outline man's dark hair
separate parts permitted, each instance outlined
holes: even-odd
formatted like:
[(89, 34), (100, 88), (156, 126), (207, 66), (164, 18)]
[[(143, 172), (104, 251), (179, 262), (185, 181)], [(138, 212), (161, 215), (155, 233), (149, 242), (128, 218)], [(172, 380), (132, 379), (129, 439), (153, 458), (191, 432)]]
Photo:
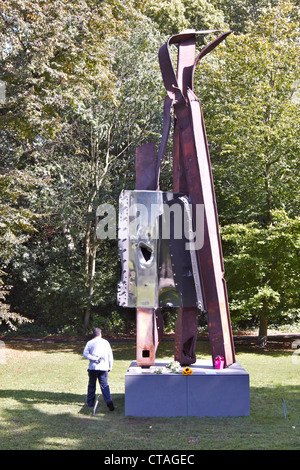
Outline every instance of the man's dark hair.
[(99, 328), (95, 328), (94, 327), (93, 332), (94, 337), (99, 336), (101, 336), (101, 329)]

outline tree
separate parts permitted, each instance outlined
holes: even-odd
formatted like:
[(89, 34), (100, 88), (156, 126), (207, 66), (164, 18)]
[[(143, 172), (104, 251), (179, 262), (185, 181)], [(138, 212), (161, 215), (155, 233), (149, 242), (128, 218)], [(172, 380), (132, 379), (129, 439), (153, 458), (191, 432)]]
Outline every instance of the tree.
[[(10, 296), (13, 309), (57, 328), (83, 321), (85, 325), (90, 324), (93, 313), (107, 311), (114, 302), (120, 267), (117, 252), (117, 240), (96, 240), (97, 205), (108, 202), (116, 206), (121, 188), (134, 188), (134, 165), (135, 147), (152, 139), (159, 144), (161, 134), (164, 90), (157, 57), (158, 50), (168, 36), (188, 27), (199, 29), (218, 28), (224, 25), (222, 11), (205, 0), (167, 2), (107, 0), (44, 1), (16, 0), (10, 2), (0, 1), (0, 81), (6, 83), (6, 101), (0, 105), (1, 140), (0, 145), (0, 162), (6, 181), (10, 181), (10, 195), (5, 203), (12, 229), (19, 213), (27, 221), (17, 233), (17, 242), (5, 267), (7, 281), (13, 286)], [(250, 230), (248, 224), (254, 220), (260, 229), (268, 229), (274, 222), (274, 210), (285, 210), (289, 231), (299, 209), (298, 185), (299, 113), (297, 99), (297, 12), (292, 3), (285, 2), (274, 9), (268, 7), (256, 25), (250, 24), (248, 34), (234, 35), (203, 60), (195, 80), (200, 86), (197, 92), (203, 104), (210, 142), (221, 225), (242, 224)], [(171, 166), (168, 151), (163, 168), (167, 190)], [(239, 243), (228, 239), (227, 264)], [(232, 303), (239, 295), (233, 281), (232, 285)], [(14, 184), (21, 196), (12, 201)], [(268, 315), (273, 317), (274, 309), (268, 301)]]
[(40, 0), (36, 2), (29, 0), (17, 0), (13, 2), (0, 1), (0, 40), (2, 45), (1, 64), (1, 80), (6, 83), (6, 104), (1, 108), (2, 120), (2, 131), (18, 151), (17, 158), (24, 158), (27, 164), (29, 158), (38, 159), (38, 153), (45, 153), (64, 141), (58, 137), (66, 137), (70, 123), (60, 115), (68, 109), (77, 107), (97, 89), (102, 89), (102, 99), (112, 99), (114, 90), (111, 68), (113, 56), (107, 54), (107, 41), (111, 36), (124, 33), (124, 20), (120, 17), (132, 14), (130, 8), (126, 9), (122, 2), (115, 0), (99, 3), (93, 0), (85, 1), (78, 0), (65, 2)]
[(299, 320), (300, 316), (299, 301), (300, 284), (299, 286), (300, 272), (299, 254), (300, 246), (300, 217), (289, 218), (284, 210), (277, 210), (272, 213), (272, 223), (262, 229), (257, 223), (241, 224), (231, 224), (222, 228), (222, 237), (224, 248), (228, 288), (230, 293), (230, 305), (233, 319), (238, 319), (240, 323), (255, 322), (260, 322), (259, 343), (263, 345), (266, 343), (268, 322), (276, 326)]
[(32, 233), (36, 232), (36, 223), (38, 219), (38, 215), (32, 212), (27, 206), (26, 201), (31, 190), (41, 184), (29, 175), (18, 171), (11, 171), (4, 174), (0, 175), (0, 271), (0, 324), (4, 323), (11, 329), (16, 329), (16, 323), (20, 324), (25, 322), (29, 322), (29, 319), (17, 313), (10, 310), (10, 306), (7, 302), (7, 297), (11, 288), (6, 282), (7, 272), (7, 266), (17, 250), (17, 247), (25, 243)]
[[(278, 284), (274, 289), (267, 273), (261, 276), (260, 269), (274, 270), (273, 276), (280, 280), (280, 272), (272, 267), (273, 245), (265, 243), (264, 250), (260, 249), (264, 236), (268, 238), (274, 227), (280, 227), (281, 233), (277, 240), (284, 240), (283, 233), (292, 238), (295, 247), (298, 234), (291, 228), (299, 213), (299, 178), (300, 114), (298, 97), (299, 55), (298, 27), (299, 23), (299, 12), (292, 2), (285, 1), (263, 10), (256, 24), (250, 23), (247, 34), (233, 35), (212, 54), (205, 59), (194, 83), (200, 83), (198, 94), (202, 102), (209, 140), (220, 221), (226, 233), (231, 233), (236, 239), (235, 249), (240, 248), (242, 260), (249, 258), (256, 260), (257, 275), (252, 277), (252, 292), (245, 287), (244, 291), (250, 296), (247, 302), (241, 299), (241, 288), (236, 275), (228, 282), (235, 311), (242, 311), (236, 307), (240, 301), (247, 315), (251, 301), (260, 305), (260, 336), (265, 336), (267, 321), (273, 311), (282, 306), (282, 298), (287, 289), (293, 290), (294, 277), (286, 277), (284, 282), (288, 287)], [(286, 216), (286, 226), (280, 225), (275, 216), (281, 210)], [(236, 251), (231, 253), (229, 247), (226, 256), (228, 266), (236, 260)], [(299, 268), (292, 267), (292, 257), (286, 256), (292, 272)], [(257, 250), (254, 259), (249, 237)], [(238, 268), (240, 279), (246, 280)], [(248, 274), (246, 261), (242, 266)], [(253, 232), (250, 223), (255, 223)]]
[(224, 14), (225, 21), (229, 24), (230, 29), (234, 31), (234, 33), (245, 33), (247, 30), (247, 25), (249, 21), (256, 23), (260, 16), (262, 10), (270, 5), (273, 6), (277, 5), (278, 1), (279, 0), (212, 0), (215, 7), (220, 9)]
[(146, 1), (134, 0), (134, 6), (158, 25), (160, 31), (167, 35), (168, 37), (189, 28), (199, 30), (224, 27), (223, 12), (219, 9), (214, 7), (212, 2), (205, 0), (171, 0), (167, 1), (147, 0)]
[[(119, 193), (126, 183), (134, 186), (134, 164), (135, 148), (143, 142), (153, 138), (157, 140), (160, 122), (157, 116), (161, 114), (160, 79), (160, 74), (155, 52), (161, 40), (161, 36), (151, 23), (143, 17), (143, 21), (137, 19), (131, 22), (131, 32), (125, 45), (123, 41), (115, 39), (112, 45), (115, 51), (115, 64), (113, 69), (116, 79), (116, 102), (109, 108), (104, 105), (102, 111), (98, 108), (99, 98), (96, 94), (86, 104), (84, 116), (89, 116), (88, 127), (90, 134), (89, 157), (90, 161), (89, 174), (93, 176), (92, 189), (87, 211), (87, 228), (85, 238), (85, 272), (87, 280), (88, 300), (83, 319), (84, 327), (87, 328), (95, 300), (94, 296), (97, 279), (96, 267), (97, 261), (97, 253), (105, 241), (97, 239), (97, 206), (101, 203), (116, 203)], [(118, 257), (115, 249), (115, 262)], [(82, 120), (82, 115), (77, 117)]]
[[(9, 49), (3, 61), (8, 93), (6, 105), (3, 109), (3, 121), (6, 138), (2, 151), (3, 161), (6, 149), (11, 148), (9, 164), (43, 179), (45, 186), (39, 194), (32, 194), (30, 207), (45, 214), (39, 223), (39, 232), (17, 251), (10, 265), (11, 280), (15, 286), (11, 294), (17, 308), (29, 311), (29, 303), (25, 305), (19, 293), (26, 292), (31, 305), (30, 312), (46, 322), (52, 320), (52, 325), (71, 321), (72, 314), (77, 322), (80, 311), (85, 329), (94, 308), (112, 301), (112, 288), (107, 279), (113, 278), (115, 290), (117, 283), (117, 241), (96, 240), (96, 208), (102, 202), (115, 203), (125, 178), (129, 182), (134, 180), (134, 148), (144, 140), (158, 135), (157, 111), (162, 112), (159, 97), (160, 75), (156, 56), (161, 37), (149, 20), (129, 8), (125, 10), (122, 2), (107, 2), (105, 9), (94, 2), (57, 3), (57, 9), (45, 2), (36, 2), (34, 13), (28, 11), (30, 2), (15, 2), (14, 10), (5, 9), (2, 32)], [(17, 81), (19, 61), (25, 68), (22, 72), (24, 79)], [(37, 46), (43, 37), (46, 42), (41, 56)], [(44, 64), (38, 69), (38, 60), (42, 56)], [(120, 18), (116, 7), (123, 11)], [(31, 90), (28, 96), (28, 82)], [(61, 66), (67, 62), (66, 69)]]
[(249, 33), (237, 36), (233, 35), (201, 64), (195, 83), (200, 85), (197, 92), (202, 102), (210, 144), (210, 150), (214, 168), (214, 175), (221, 223), (256, 221), (268, 224), (271, 218), (269, 213), (273, 209), (285, 209), (289, 215), (294, 216), (299, 213), (299, 133), (300, 113), (297, 98), (297, 78), (299, 74), (299, 52), (297, 11), (290, 2), (283, 2), (278, 7), (265, 9), (265, 14), (256, 25), (251, 26)]
[[(97, 1), (48, 2), (41, 0), (37, 2), (17, 0), (9, 3), (1, 1), (0, 5), (1, 81), (6, 84), (6, 99), (0, 108), (1, 130), (0, 161), (3, 169), (17, 187), (19, 178), (37, 178), (43, 180), (43, 188), (39, 190), (33, 186), (30, 199), (26, 202), (27, 215), (40, 212), (45, 216), (38, 223), (38, 229), (30, 240), (15, 250), (10, 260), (11, 268), (19, 270), (21, 279), (29, 279), (45, 267), (42, 255), (50, 238), (63, 239), (69, 252), (75, 251), (75, 243), (80, 241), (80, 230), (74, 229), (84, 209), (88, 210), (90, 190), (93, 193), (96, 169), (93, 162), (91, 172), (87, 156), (93, 161), (97, 145), (95, 134), (91, 134), (91, 123), (84, 125), (87, 121), (83, 115), (78, 118), (84, 105), (97, 95), (99, 107), (105, 102), (114, 103), (114, 87), (112, 67), (114, 54), (108, 55), (107, 42), (112, 35), (125, 33), (124, 19), (133, 12), (120, 1), (108, 1), (99, 5)], [(9, 208), (10, 217), (22, 214), (25, 221), (22, 201), (15, 197), (15, 215), (11, 204)], [(87, 174), (85, 189), (82, 184), (83, 179), (75, 176)], [(32, 267), (25, 266), (28, 259), (37, 261)], [(53, 252), (58, 254), (59, 241)], [(37, 287), (39, 298), (42, 289)], [(76, 136), (77, 131), (81, 131), (80, 137)], [(77, 207), (81, 202), (84, 207)]]
[(299, 292), (300, 266), (299, 262), (300, 218), (290, 219), (283, 210), (272, 212), (272, 223), (263, 229), (256, 223), (244, 224), (231, 224), (222, 228), (222, 237), (224, 244), (228, 287), (233, 286), (234, 292), (231, 302), (231, 309), (234, 317), (240, 321), (255, 320), (260, 322), (259, 340), (262, 344), (266, 343), (268, 322), (278, 326), (299, 319), (300, 315), (299, 304)]

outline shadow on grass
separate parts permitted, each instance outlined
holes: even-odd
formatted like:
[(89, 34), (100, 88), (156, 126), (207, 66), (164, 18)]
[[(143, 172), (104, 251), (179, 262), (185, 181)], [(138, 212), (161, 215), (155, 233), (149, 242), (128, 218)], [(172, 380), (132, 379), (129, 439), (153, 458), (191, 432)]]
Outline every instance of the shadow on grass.
[(84, 403), (84, 395), (60, 392), (35, 391), (33, 390), (0, 390), (0, 398), (4, 399), (7, 398), (12, 398), (20, 403), (33, 405), (37, 403), (42, 404), (77, 404)]
[[(82, 355), (86, 340), (72, 342), (72, 341), (53, 342), (51, 338), (47, 340), (10, 340), (6, 342), (10, 349), (30, 351), (41, 351), (45, 353), (69, 352), (78, 355)], [(290, 355), (294, 350), (292, 346), (294, 339), (288, 339), (285, 341), (270, 340), (265, 348), (258, 347), (255, 343), (255, 338), (241, 340), (237, 338), (235, 341), (235, 349), (236, 353), (251, 353), (257, 355), (266, 355), (275, 357)], [(131, 361), (136, 359), (136, 340), (133, 338), (129, 339), (109, 340), (116, 360), (126, 360)], [(156, 354), (157, 359), (168, 357), (173, 359), (174, 353), (174, 339), (168, 339), (160, 342), (157, 349)], [(198, 338), (196, 348), (197, 359), (211, 354), (211, 348), (208, 338)]]
[(95, 430), (95, 426), (99, 424), (99, 419), (103, 422), (113, 422), (117, 417), (124, 414), (124, 394), (112, 394), (112, 398), (115, 404), (115, 412), (109, 411), (101, 395), (95, 416), (92, 416), (92, 409), (85, 405), (86, 395), (67, 393), (27, 390), (0, 390), (1, 413), (0, 436), (0, 450), (59, 449), (78, 449), (93, 448), (90, 444), (94, 438), (94, 433), (100, 430)]
[[(94, 418), (91, 409), (85, 406), (85, 395), (31, 390), (0, 390), (0, 398), (2, 402), (2, 420), (6, 427), (0, 427), (1, 436), (0, 449), (75, 449), (91, 449), (116, 450), (145, 448), (156, 449), (189, 449), (189, 443), (212, 449), (214, 445), (207, 436), (212, 435), (222, 435), (222, 443), (217, 444), (218, 448), (238, 445), (242, 435), (247, 448), (257, 446), (262, 438), (273, 439), (273, 449), (288, 445), (293, 448), (299, 444), (300, 386), (279, 386), (275, 388), (263, 387), (251, 388), (251, 413), (249, 417), (219, 418), (198, 418), (194, 417), (182, 418), (144, 418), (124, 416), (124, 394), (111, 394), (116, 408), (114, 412), (109, 411), (100, 394), (98, 407)], [(282, 399), (284, 397), (287, 415), (284, 414)], [(292, 433), (289, 437), (285, 432)]]
[[(67, 342), (65, 341), (61, 342), (57, 341), (55, 342), (50, 339), (46, 341), (22, 340), (9, 340), (7, 341), (3, 340), (4, 345), (7, 345), (11, 349), (21, 351), (32, 351), (36, 352), (40, 351), (47, 354), (51, 354), (59, 352), (73, 353), (82, 356), (86, 341), (78, 342)], [(110, 343), (112, 347), (115, 358), (129, 360), (135, 359), (136, 349), (135, 340), (111, 340)]]
[(83, 350), (86, 343), (79, 344), (81, 343), (71, 343), (73, 342), (68, 343), (62, 342), (64, 343), (45, 342), (23, 341), (12, 340), (6, 341), (4, 339), (4, 344), (10, 349), (18, 351), (36, 352), (41, 351), (42, 353), (51, 354), (59, 352), (72, 353), (82, 355)]
[[(13, 399), (19, 403), (33, 408), (36, 404), (41, 405), (70, 405), (70, 412), (73, 406), (73, 412), (74, 410), (74, 406), (82, 406), (81, 410), (88, 409), (85, 405), (86, 394), (79, 394), (60, 392), (35, 391), (33, 390), (0, 390), (0, 399)], [(124, 412), (124, 394), (120, 393), (121, 394), (112, 394), (113, 399), (118, 402), (118, 407), (119, 411)], [(97, 393), (100, 397), (99, 403), (103, 401), (101, 393)], [(11, 410), (7, 408), (6, 411), (15, 411)], [(3, 406), (2, 410), (6, 408)]]

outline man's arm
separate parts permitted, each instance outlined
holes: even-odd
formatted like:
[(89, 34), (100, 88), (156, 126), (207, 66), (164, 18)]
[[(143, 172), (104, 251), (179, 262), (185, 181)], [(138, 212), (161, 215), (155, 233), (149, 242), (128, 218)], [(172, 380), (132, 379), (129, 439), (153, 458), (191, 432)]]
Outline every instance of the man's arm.
[(109, 368), (109, 372), (112, 369), (113, 365), (113, 355), (111, 347), (109, 343), (108, 344), (108, 358)]
[(96, 361), (98, 361), (100, 359), (99, 357), (94, 355), (90, 353), (90, 349), (88, 344), (86, 344), (86, 345), (83, 352), (83, 357), (89, 360)]

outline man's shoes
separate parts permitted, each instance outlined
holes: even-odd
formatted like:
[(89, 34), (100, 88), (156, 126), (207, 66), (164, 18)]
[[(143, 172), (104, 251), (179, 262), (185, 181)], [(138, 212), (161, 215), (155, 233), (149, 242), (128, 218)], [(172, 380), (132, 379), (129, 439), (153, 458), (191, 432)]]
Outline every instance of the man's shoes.
[(113, 411), (115, 409), (112, 401), (111, 401), (107, 403), (107, 405), (110, 411)]

